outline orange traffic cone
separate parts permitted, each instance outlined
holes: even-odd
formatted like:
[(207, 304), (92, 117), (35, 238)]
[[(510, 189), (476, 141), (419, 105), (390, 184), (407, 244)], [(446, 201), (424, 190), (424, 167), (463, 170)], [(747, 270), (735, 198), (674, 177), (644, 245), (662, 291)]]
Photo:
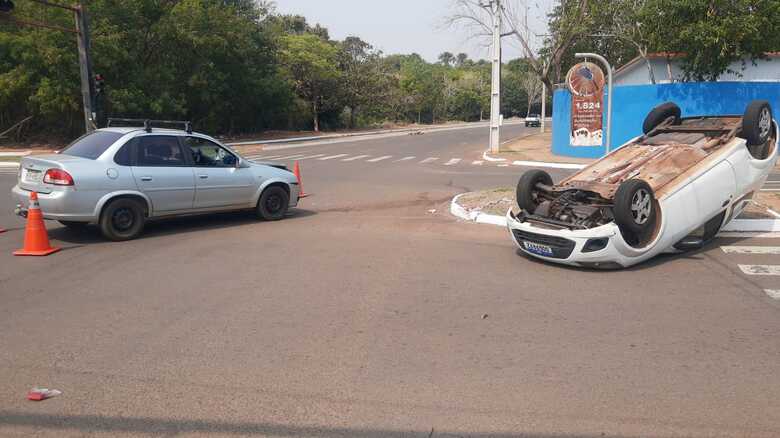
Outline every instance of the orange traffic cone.
[(310, 196), (304, 192), (304, 190), (301, 177), (300, 170), (299, 162), (295, 160), (294, 167), (294, 172), (293, 172), (297, 179), (299, 184), (300, 189), (299, 198), (304, 198), (308, 196)]
[(16, 256), (45, 256), (51, 254), (60, 250), (60, 248), (51, 247), (49, 241), (42, 214), (38, 202), (37, 192), (31, 192), (27, 218), (27, 222), (25, 230), (24, 245), (22, 249), (12, 252)]

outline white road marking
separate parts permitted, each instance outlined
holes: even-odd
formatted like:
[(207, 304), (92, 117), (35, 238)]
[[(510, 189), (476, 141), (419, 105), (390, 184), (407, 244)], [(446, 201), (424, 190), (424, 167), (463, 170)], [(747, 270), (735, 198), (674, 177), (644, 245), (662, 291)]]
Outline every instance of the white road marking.
[(376, 158), (369, 160), (366, 161), (372, 163), (373, 163), (385, 160), (393, 157), (391, 156), (384, 156)]
[(776, 276), (780, 276), (780, 265), (744, 265), (740, 264), (739, 267), (745, 274), (750, 275)]
[(472, 162), (472, 165), (483, 165), (484, 161), (482, 160), (477, 160)]
[(350, 154), (341, 154), (337, 155), (329, 156), (327, 157), (319, 158), (319, 160), (324, 161), (339, 158), (345, 157), (349, 155)]
[(729, 238), (755, 238), (776, 239), (780, 239), (780, 232), (722, 232), (718, 234), (718, 237)]
[(763, 254), (780, 255), (780, 247), (774, 246), (721, 246), (723, 251), (728, 254)]
[(433, 162), (439, 159), (437, 158), (439, 157), (430, 157), (425, 159), (421, 161), (420, 160), (420, 164), (424, 164)]
[(780, 300), (780, 290), (766, 289), (765, 288), (765, 293), (771, 298), (775, 300)]
[(509, 167), (509, 164), (498, 164), (497, 167)]
[(460, 158), (453, 158), (443, 165), (448, 166), (449, 166), (458, 164), (461, 160)]
[(319, 154), (315, 155), (305, 156), (298, 158), (295, 159), (297, 160), (301, 160), (312, 159), (322, 157), (326, 155), (324, 154)]
[(405, 157), (395, 161), (396, 162), (400, 162), (405, 161), (412, 160), (416, 158), (415, 156), (408, 156), (406, 157)]
[(305, 155), (301, 154), (295, 154), (297, 155), (282, 156), (275, 159), (278, 160), (282, 160), (293, 159), (297, 159), (298, 157), (302, 157)]
[(364, 158), (370, 157), (370, 155), (360, 155), (356, 156), (341, 160), (341, 161), (346, 162), (348, 162), (358, 160)]

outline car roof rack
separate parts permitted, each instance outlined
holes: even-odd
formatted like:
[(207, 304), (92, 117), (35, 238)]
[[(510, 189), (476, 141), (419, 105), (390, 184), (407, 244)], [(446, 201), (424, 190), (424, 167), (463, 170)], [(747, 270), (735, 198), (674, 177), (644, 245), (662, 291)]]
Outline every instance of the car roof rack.
[(125, 124), (124, 126), (142, 126), (146, 132), (152, 132), (153, 125), (168, 125), (183, 125), (185, 130), (188, 134), (192, 134), (192, 125), (190, 121), (157, 120), (147, 119), (123, 118), (108, 118), (107, 127), (110, 127), (117, 122)]

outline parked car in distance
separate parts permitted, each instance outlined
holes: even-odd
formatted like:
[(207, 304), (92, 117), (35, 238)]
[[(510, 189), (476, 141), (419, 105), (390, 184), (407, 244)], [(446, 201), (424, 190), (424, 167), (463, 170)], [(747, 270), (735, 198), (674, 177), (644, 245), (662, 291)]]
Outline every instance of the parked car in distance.
[(540, 114), (529, 114), (529, 116), (525, 118), (525, 126), (528, 127), (539, 127), (541, 124)]
[(650, 112), (644, 122), (642, 135), (555, 185), (549, 174), (541, 170), (531, 170), (522, 175), (517, 186), (517, 202), (519, 210), (507, 212), (508, 229), (515, 243), (525, 254), (553, 262), (585, 267), (604, 268), (627, 267), (648, 259), (662, 252), (675, 252), (699, 248), (714, 238), (722, 227), (739, 214), (764, 184), (777, 161), (778, 126), (768, 101), (752, 101), (742, 115), (701, 116), (682, 118), (680, 108), (671, 102), (660, 105)]
[(57, 154), (29, 156), (21, 160), (18, 182), (11, 192), (17, 202), (16, 213), (25, 216), (30, 192), (37, 191), (40, 206), (45, 219), (57, 220), (67, 227), (81, 227), (91, 223), (97, 224), (105, 238), (116, 241), (129, 240), (140, 235), (148, 219), (222, 211), (253, 209), (260, 218), (272, 221), (282, 219), (290, 207), (295, 207), (299, 200), (299, 183), (295, 175), (283, 166), (251, 162), (210, 136), (190, 131), (189, 122), (183, 122), (185, 130), (153, 128), (154, 122), (117, 119), (123, 122), (144, 126), (119, 127), (111, 126), (113, 119), (107, 128), (96, 130), (81, 137)]

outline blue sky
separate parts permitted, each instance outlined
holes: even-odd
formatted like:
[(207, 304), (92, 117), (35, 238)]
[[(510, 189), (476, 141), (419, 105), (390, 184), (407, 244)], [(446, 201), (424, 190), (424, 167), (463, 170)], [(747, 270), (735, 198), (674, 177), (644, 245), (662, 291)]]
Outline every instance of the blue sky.
[[(446, 27), (444, 23), (446, 17), (452, 13), (452, 0), (276, 0), (277, 12), (304, 15), (311, 24), (318, 23), (328, 28), (332, 38), (339, 40), (354, 34), (388, 54), (417, 52), (429, 61), (435, 61), (441, 52), (448, 51), (455, 53), (464, 52), (469, 54), (472, 59), (487, 58), (489, 54), (487, 49), (472, 41), (468, 41), (463, 31)], [(519, 51), (509, 45), (504, 50), (505, 59), (510, 59), (519, 55)]]

